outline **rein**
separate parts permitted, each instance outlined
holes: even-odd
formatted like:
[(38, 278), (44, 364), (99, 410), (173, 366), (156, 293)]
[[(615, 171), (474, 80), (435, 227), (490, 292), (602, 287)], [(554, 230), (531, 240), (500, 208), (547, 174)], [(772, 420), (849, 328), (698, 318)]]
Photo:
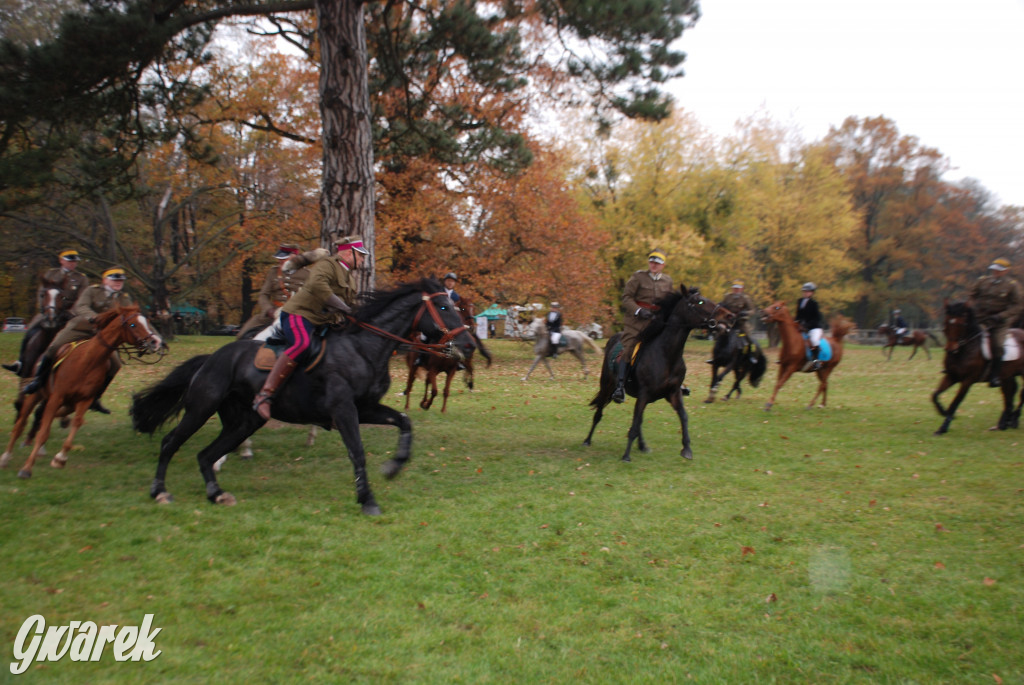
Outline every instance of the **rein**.
[[(111, 344), (101, 335), (106, 327), (96, 334), (93, 339), (98, 341), (104, 348), (117, 353), (119, 358), (126, 362), (134, 360), (147, 365), (155, 364), (161, 361), (167, 353), (166, 346), (159, 346), (155, 352), (151, 352), (143, 346), (143, 342), (157, 337), (152, 332), (143, 338), (137, 340), (133, 343), (123, 342)], [(130, 324), (126, 316), (120, 315), (120, 327), (124, 328)], [(154, 354), (157, 358), (151, 361), (143, 361), (144, 356)]]
[(443, 334), (441, 340), (437, 343), (427, 343), (417, 340), (411, 335), (407, 338), (393, 334), (371, 324), (359, 321), (350, 315), (347, 318), (362, 328), (388, 339), (409, 345), (413, 348), (441, 357), (451, 357), (452, 342), (457, 335), (467, 329), (466, 324), (450, 330), (445, 326), (432, 299), (443, 296), (447, 297), (445, 291), (431, 294), (422, 293), (422, 303), (413, 320), (411, 330), (415, 329), (425, 311), (429, 313), (434, 323)]

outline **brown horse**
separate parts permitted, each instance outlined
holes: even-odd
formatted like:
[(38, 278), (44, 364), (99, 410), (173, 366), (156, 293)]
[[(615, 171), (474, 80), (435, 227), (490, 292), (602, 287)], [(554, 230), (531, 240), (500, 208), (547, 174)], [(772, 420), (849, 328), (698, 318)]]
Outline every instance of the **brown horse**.
[[(424, 396), (420, 403), (421, 409), (428, 410), (438, 393), (437, 376), (442, 373), (446, 374), (441, 412), (445, 413), (451, 385), (454, 376), (460, 369), (465, 371), (465, 381), (470, 391), (474, 388), (473, 350), (469, 351), (461, 362), (453, 358), (423, 353), (415, 349), (410, 349), (406, 356), (406, 360), (409, 370), (407, 385), (404, 394), (406, 398), (405, 409), (408, 410), (412, 388), (421, 368), (425, 373), (425, 381)], [(481, 354), (486, 360), (487, 368), (491, 365), (492, 357), (475, 332), (474, 303), (462, 297), (456, 305), (463, 323), (469, 332)]]
[(929, 339), (937, 345), (941, 344), (938, 339), (929, 331), (916, 330), (907, 332), (904, 336), (898, 337), (892, 327), (888, 324), (881, 324), (876, 331), (882, 336), (887, 338), (887, 342), (881, 347), (883, 355), (888, 348), (888, 357), (891, 361), (893, 351), (896, 346), (912, 346), (912, 352), (907, 361), (913, 358), (919, 348), (925, 351), (930, 360), (930, 352), (927, 345)]
[[(947, 338), (942, 380), (931, 396), (934, 406), (945, 419), (934, 435), (940, 435), (947, 432), (959, 406), (973, 383), (987, 380), (989, 364), (982, 351), (983, 333), (972, 308), (964, 302), (945, 302), (944, 331)], [(1018, 426), (1024, 396), (1014, 409), (1013, 401), (1017, 386), (1016, 376), (1024, 374), (1024, 358), (1020, 357), (1015, 360), (1004, 360), (1000, 368), (1001, 390), (1003, 395), (1004, 407), (997, 426), (999, 430)], [(957, 393), (948, 408), (942, 405), (939, 398), (944, 391), (956, 384), (960, 384)], [(1007, 336), (1016, 340), (1019, 347), (1024, 349), (1024, 331), (1016, 328), (1010, 328)]]
[(84, 423), (84, 415), (103, 387), (112, 355), (123, 345), (131, 345), (141, 354), (158, 352), (166, 347), (161, 338), (155, 333), (137, 307), (114, 308), (98, 316), (95, 321), (98, 331), (94, 337), (75, 345), (56, 362), (47, 384), (37, 392), (25, 396), (7, 447), (0, 459), (0, 468), (6, 467), (12, 456), (13, 448), (29, 417), (38, 404), (43, 404), (41, 420), (32, 451), (18, 475), (21, 479), (31, 477), (34, 463), (49, 437), (52, 422), (57, 417), (74, 413), (70, 429), (61, 449), (50, 463), (55, 468), (64, 468), (77, 432)]
[[(781, 341), (781, 347), (779, 355), (779, 372), (777, 381), (771, 397), (764, 409), (770, 410), (780, 389), (793, 374), (799, 371), (812, 371), (809, 367), (805, 342), (797, 324), (783, 302), (778, 301), (763, 310), (763, 318), (767, 321), (777, 323)], [(835, 316), (831, 322), (832, 337), (826, 337), (832, 348), (832, 357), (816, 371), (819, 381), (819, 385), (808, 407), (813, 407), (816, 400), (821, 395), (821, 407), (826, 406), (829, 376), (842, 360), (844, 338), (853, 328), (853, 322), (842, 316)]]

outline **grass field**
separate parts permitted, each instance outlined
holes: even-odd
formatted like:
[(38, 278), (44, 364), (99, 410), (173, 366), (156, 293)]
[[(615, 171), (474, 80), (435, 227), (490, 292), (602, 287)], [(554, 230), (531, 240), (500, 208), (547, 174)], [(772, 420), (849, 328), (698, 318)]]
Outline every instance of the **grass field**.
[[(975, 386), (947, 436), (932, 436), (940, 421), (928, 398), (939, 379), (940, 353), (908, 362), (903, 349), (887, 363), (876, 348), (852, 346), (834, 376), (828, 409), (804, 410), (814, 390), (808, 374), (789, 381), (770, 414), (762, 410), (775, 378), (774, 364), (761, 389), (745, 389), (742, 399), (706, 405), (709, 343), (691, 340), (687, 348), (694, 461), (681, 460), (678, 420), (664, 401), (648, 408), (644, 432), (653, 451), (620, 462), (633, 404), (610, 406), (590, 448), (580, 445), (590, 425), (596, 375), (585, 381), (571, 357), (554, 361), (555, 382), (540, 369), (523, 385), (531, 347), (508, 341), (493, 341), (494, 367), (479, 370), (474, 394), (457, 378), (447, 414), (410, 408), (415, 428), (414, 459), (397, 480), (386, 481), (376, 472), (398, 441), (394, 429), (365, 427), (372, 483), (384, 514), (373, 519), (359, 514), (346, 453), (336, 433), (324, 433), (307, 449), (304, 428), (271, 424), (257, 434), (253, 460), (229, 459), (218, 480), (240, 503), (227, 509), (208, 504), (194, 456), (213, 426), (189, 442), (171, 465), (167, 482), (176, 502), (157, 506), (148, 497), (160, 438), (134, 435), (127, 412), (131, 392), (169, 372), (175, 363), (228, 342), (226, 338), (179, 338), (162, 365), (127, 367), (107, 393), (113, 416), (89, 415), (66, 470), (54, 470), (42, 459), (28, 482), (15, 476), (29, 449), (20, 446), (10, 469), (0, 471), (0, 643), (5, 657), (0, 682), (81, 683), (305, 682), (542, 683), (965, 683), (1024, 683), (1024, 459), (1019, 431), (990, 432), (1001, 406), (997, 391)], [(55, 626), (75, 620), (134, 626), (153, 613), (161, 655), (149, 663), (117, 663), (109, 650), (98, 663), (45, 662), (16, 677), (7, 668), (20, 625), (36, 613)], [(396, 364), (388, 402), (401, 408), (405, 374)], [(20, 335), (0, 335), (0, 358), (14, 358)], [(9, 375), (0, 394), (0, 405), (10, 408), (16, 381)], [(55, 428), (50, 455), (66, 433)]]

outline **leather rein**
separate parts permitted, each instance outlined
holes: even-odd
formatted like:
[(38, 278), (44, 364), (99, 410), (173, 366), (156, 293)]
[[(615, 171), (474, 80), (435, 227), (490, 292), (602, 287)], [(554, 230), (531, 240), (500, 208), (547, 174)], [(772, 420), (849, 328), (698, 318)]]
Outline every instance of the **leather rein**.
[(415, 339), (416, 336), (412, 334), (407, 338), (393, 334), (371, 324), (359, 321), (349, 314), (347, 318), (362, 328), (371, 331), (380, 336), (408, 345), (414, 349), (421, 350), (440, 357), (453, 357), (454, 337), (469, 328), (464, 324), (454, 329), (448, 329), (442, 320), (433, 299), (440, 297), (448, 297), (444, 291), (430, 294), (425, 292), (421, 294), (422, 303), (413, 320), (410, 331), (415, 331), (417, 325), (425, 312), (429, 314), (433, 322), (442, 333), (442, 337), (438, 343), (426, 343)]

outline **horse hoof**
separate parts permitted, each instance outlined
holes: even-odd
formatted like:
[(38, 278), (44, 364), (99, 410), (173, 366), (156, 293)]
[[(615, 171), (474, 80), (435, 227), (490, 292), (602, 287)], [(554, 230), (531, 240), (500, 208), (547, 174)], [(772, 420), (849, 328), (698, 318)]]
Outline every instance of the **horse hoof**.
[(631, 462), (631, 460), (630, 456), (626, 455), (624, 456), (623, 456), (621, 460), (624, 462)]
[(581, 443), (585, 446), (591, 446), (591, 441), (588, 439), (586, 439)]
[(527, 381), (527, 377), (522, 377), (521, 380), (522, 382), (526, 382)]
[(4, 455), (0, 455), (0, 468), (5, 468), (8, 466), (12, 456), (12, 453), (6, 452), (2, 454)]
[(398, 475), (405, 464), (394, 459), (390, 459), (381, 466), (381, 473), (388, 479), (392, 479)]
[(693, 455), (691, 449), (685, 448), (679, 453), (684, 459), (691, 460), (693, 459)]
[(642, 453), (645, 454), (651, 454), (651, 450), (648, 446), (644, 446), (639, 448)]
[(362, 513), (369, 516), (378, 516), (382, 514), (382, 511), (376, 503), (370, 503), (362, 505)]
[(63, 469), (67, 462), (67, 457), (64, 456), (62, 452), (59, 452), (50, 462), (51, 467), (58, 469)]
[(767, 403), (764, 407), (764, 411), (769, 411), (772, 407), (773, 406), (771, 403)]
[(227, 492), (223, 492), (215, 498), (215, 504), (218, 504), (226, 506), (233, 506), (237, 504), (236, 498), (231, 494)]
[(171, 494), (165, 491), (158, 494), (153, 498), (157, 504), (169, 504), (173, 502), (173, 498)]
[(25, 470), (23, 469), (18, 471), (18, 478), (23, 479), (27, 479), (31, 478), (32, 474), (30, 470)]

